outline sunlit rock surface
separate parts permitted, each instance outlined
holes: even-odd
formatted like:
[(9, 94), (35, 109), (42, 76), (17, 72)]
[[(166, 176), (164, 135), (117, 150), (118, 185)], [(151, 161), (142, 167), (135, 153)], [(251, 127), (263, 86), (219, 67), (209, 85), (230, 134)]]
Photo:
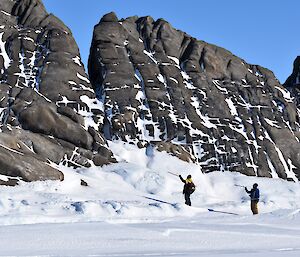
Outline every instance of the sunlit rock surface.
[(182, 152), (188, 153), (183, 157), (195, 161), (200, 165), (203, 172), (231, 170), (254, 176), (277, 177), (296, 181), (300, 174), (300, 144), (297, 136), (299, 131), (299, 120), (298, 111), (289, 92), (282, 86), (271, 71), (258, 65), (252, 65), (220, 47), (198, 40), (183, 32), (175, 29), (167, 22), (161, 19), (155, 21), (150, 17), (131, 17), (119, 20), (113, 12), (103, 17), (95, 27), (89, 58), (89, 73), (91, 82), (97, 93), (97, 97), (103, 104), (104, 125), (102, 129), (106, 138), (111, 140), (120, 139), (142, 146), (159, 145), (159, 149), (180, 155), (179, 150), (171, 150), (170, 143), (180, 148)]
[(77, 45), (70, 30), (56, 17), (46, 12), (41, 0), (27, 0), (21, 1), (1, 0), (0, 7), (0, 123), (1, 127), (0, 140), (0, 174), (21, 178), (27, 181), (50, 179), (63, 179), (63, 174), (49, 163), (62, 163), (67, 165), (88, 167), (95, 164), (100, 165), (113, 161), (112, 154), (107, 148), (105, 140), (99, 131), (99, 126), (103, 121), (101, 114), (101, 105), (96, 98), (82, 63)]

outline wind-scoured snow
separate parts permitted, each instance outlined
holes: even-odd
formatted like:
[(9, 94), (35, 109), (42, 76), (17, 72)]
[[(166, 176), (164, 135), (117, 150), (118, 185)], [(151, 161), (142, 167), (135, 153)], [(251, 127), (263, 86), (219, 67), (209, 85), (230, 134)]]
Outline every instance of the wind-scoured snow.
[(73, 101), (67, 100), (69, 99), (65, 96), (62, 96), (62, 100), (55, 102), (59, 105), (63, 105), (67, 106), (69, 104), (75, 104), (76, 102), (77, 101)]
[(71, 59), (75, 62), (73, 63), (75, 63), (79, 66), (82, 66), (80, 57), (78, 56), (75, 57)]
[[(276, 151), (278, 155), (278, 157), (282, 164), (284, 168), (285, 173), (286, 173), (288, 178), (292, 178), (294, 182), (298, 181), (298, 180), (295, 173), (294, 174), (293, 168), (296, 168), (290, 163), (290, 166), (285, 159), (283, 154), (280, 149), (276, 146), (275, 142), (271, 139), (270, 135), (265, 131), (265, 138), (266, 138), (273, 144)], [(288, 160), (290, 161), (290, 159)]]
[(287, 90), (278, 86), (274, 87), (279, 90), (282, 94), (282, 95), (285, 99), (287, 102), (293, 102), (293, 98), (291, 96), (290, 92)]
[(264, 150), (264, 153), (266, 156), (269, 167), (270, 167), (271, 173), (272, 178), (278, 178), (278, 175), (274, 166), (270, 158), (266, 152)]
[(226, 98), (225, 100), (230, 110), (231, 115), (233, 116), (237, 116), (238, 114), (237, 110), (232, 100), (230, 99), (232, 98)]
[[(143, 79), (141, 75), (138, 71), (139, 70), (135, 71), (138, 72), (140, 80), (140, 86), (138, 83), (135, 88), (139, 89), (138, 93), (137, 91), (136, 99), (140, 102), (139, 111), (143, 111), (143, 113), (142, 118), (140, 115), (136, 115), (136, 120), (135, 124), (140, 134), (140, 140), (155, 140), (159, 141), (160, 139), (159, 137), (160, 133), (159, 126), (158, 122), (153, 122), (153, 118), (146, 96)], [(145, 127), (150, 125), (153, 129), (153, 136), (149, 136), (149, 131)], [(136, 108), (134, 111), (136, 112)]]
[(4, 32), (1, 32), (0, 35), (0, 54), (3, 58), (4, 62), (4, 68), (7, 69), (10, 65), (10, 61), (11, 61), (5, 48), (5, 41), (3, 41), (3, 36)]
[(155, 64), (158, 64), (158, 62), (154, 57), (154, 53), (150, 52), (146, 50), (143, 50), (143, 53), (149, 57)]
[(264, 118), (264, 119), (268, 125), (269, 124), (271, 126), (275, 127), (280, 129), (281, 127), (277, 125), (278, 122), (270, 120), (271, 119)]
[(170, 77), (169, 79), (176, 83), (177, 85), (178, 83), (178, 81), (174, 78)]
[(224, 94), (228, 94), (228, 90), (225, 88), (221, 87), (220, 82), (219, 80), (212, 80), (212, 82), (216, 87), (216, 88), (222, 92)]
[(168, 58), (172, 60), (178, 65), (179, 65), (179, 59), (176, 57), (171, 56), (167, 56)]
[(2, 10), (1, 9), (1, 13), (2, 13), (8, 16), (11, 16), (11, 14)]
[(211, 122), (209, 117), (208, 116), (201, 113), (200, 106), (201, 108), (200, 103), (197, 97), (191, 97), (191, 104), (195, 109), (196, 112), (202, 121), (202, 123), (205, 127), (210, 128), (217, 128), (217, 126), (213, 123)]
[(84, 76), (83, 76), (79, 73), (77, 71), (77, 77), (82, 80), (86, 82), (86, 83), (90, 83), (89, 79)]

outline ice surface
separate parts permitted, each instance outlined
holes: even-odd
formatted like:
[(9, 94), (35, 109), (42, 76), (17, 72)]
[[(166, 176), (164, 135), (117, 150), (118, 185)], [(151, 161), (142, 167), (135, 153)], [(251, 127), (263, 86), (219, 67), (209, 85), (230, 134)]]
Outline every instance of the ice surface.
[(162, 256), (167, 257), (183, 257), (206, 256), (210, 257), (221, 256), (250, 257), (281, 256), (294, 257), (299, 256), (300, 251), (299, 246), (299, 227), (292, 228), (293, 224), (299, 224), (299, 212), (288, 212), (281, 213), (275, 213), (258, 218), (248, 217), (223, 216), (218, 214), (204, 214), (196, 218), (178, 218), (171, 220), (162, 219), (156, 223), (150, 220), (144, 222), (132, 221), (120, 223), (113, 220), (105, 222), (58, 224), (45, 224), (9, 226), (0, 227), (0, 243), (1, 251), (0, 256), (42, 256), (103, 257), (107, 256), (122, 257)]

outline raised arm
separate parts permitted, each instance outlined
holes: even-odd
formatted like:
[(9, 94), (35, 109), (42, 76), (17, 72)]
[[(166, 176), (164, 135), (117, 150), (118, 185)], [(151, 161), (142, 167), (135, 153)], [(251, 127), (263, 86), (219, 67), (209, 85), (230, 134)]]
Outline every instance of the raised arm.
[(251, 193), (251, 189), (250, 191), (246, 188), (248, 187), (245, 187), (245, 191), (249, 194)]
[(183, 183), (187, 183), (186, 182), (182, 177), (180, 174), (179, 177)]

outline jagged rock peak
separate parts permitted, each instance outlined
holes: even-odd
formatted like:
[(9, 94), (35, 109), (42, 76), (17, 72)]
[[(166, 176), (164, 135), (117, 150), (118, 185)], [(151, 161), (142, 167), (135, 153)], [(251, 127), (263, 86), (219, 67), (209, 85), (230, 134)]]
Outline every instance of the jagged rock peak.
[(100, 22), (118, 22), (118, 18), (116, 14), (113, 12), (111, 12), (105, 15), (101, 18)]
[(288, 77), (284, 84), (284, 85), (291, 93), (298, 108), (300, 107), (300, 56), (297, 56), (297, 57), (294, 61), (292, 74)]
[(86, 74), (82, 63), (77, 45), (68, 28), (56, 17), (47, 13), (41, 1), (37, 0), (25, 0), (19, 1), (1, 0), (0, 31), (0, 164), (0, 174), (20, 177), (27, 181), (46, 179), (63, 179), (63, 174), (54, 167), (49, 165), (48, 160), (57, 164), (61, 163), (78, 167), (84, 166), (99, 165), (113, 161), (112, 153), (108, 149), (104, 138), (99, 131), (103, 120), (102, 109)]
[(292, 73), (285, 82), (284, 85), (287, 87), (300, 87), (300, 56), (297, 56), (295, 60), (294, 59), (293, 69)]
[(12, 14), (17, 17), (18, 23), (18, 24), (26, 26), (38, 26), (43, 19), (48, 15), (43, 4), (40, 0), (23, 0), (21, 1), (15, 1), (16, 3), (13, 9), (13, 10)]
[[(223, 48), (198, 40), (175, 28), (162, 19), (155, 21), (150, 17), (134, 17), (125, 19), (102, 22), (95, 26), (89, 59), (89, 73), (92, 84), (104, 105), (104, 132), (107, 139), (119, 139), (140, 145), (156, 145), (160, 149), (164, 149), (176, 155), (187, 157), (199, 163), (203, 172), (218, 170), (236, 171), (249, 175), (283, 178), (297, 180), (300, 174), (299, 121), (298, 111), (290, 95), (279, 82), (271, 71), (258, 65), (252, 65)], [(172, 148), (170, 144), (178, 146)], [(182, 151), (177, 150), (181, 147)]]

